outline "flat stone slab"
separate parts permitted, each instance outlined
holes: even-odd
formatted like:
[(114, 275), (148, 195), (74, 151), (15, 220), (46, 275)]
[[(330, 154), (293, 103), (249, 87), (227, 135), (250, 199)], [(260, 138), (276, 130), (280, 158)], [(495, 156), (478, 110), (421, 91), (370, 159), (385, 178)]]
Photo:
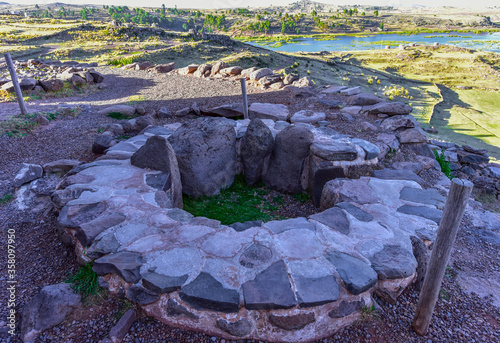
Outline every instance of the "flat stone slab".
[(362, 93), (362, 90), (360, 86), (356, 86), (358, 87), (354, 87), (341, 90), (340, 91), (341, 94), (350, 96), (355, 95)]
[(327, 254), (327, 258), (334, 266), (345, 284), (347, 290), (354, 295), (360, 294), (372, 288), (377, 282), (377, 273), (366, 263), (359, 259), (344, 253), (336, 252)]
[(325, 113), (321, 112), (315, 112), (307, 110), (301, 110), (303, 111), (296, 112), (289, 120), (293, 123), (310, 123), (312, 124), (322, 120), (325, 120), (326, 116)]
[(232, 322), (222, 319), (217, 320), (216, 325), (219, 329), (223, 331), (228, 333), (233, 336), (242, 337), (248, 335), (252, 330), (252, 326), (249, 320), (245, 318)]
[(438, 208), (443, 208), (447, 197), (442, 196), (437, 189), (432, 188), (428, 189), (419, 189), (406, 187), (401, 190), (400, 199), (413, 202), (436, 206)]
[(289, 111), (287, 106), (281, 104), (259, 103), (252, 103), (249, 108), (249, 118), (252, 119), (256, 118), (263, 119), (271, 119), (275, 121), (279, 120), (286, 121), (289, 115)]
[(431, 220), (439, 224), (442, 217), (443, 212), (440, 210), (434, 208), (423, 206), (422, 206), (403, 205), (397, 209), (398, 212), (406, 214), (414, 215), (426, 218)]
[(142, 265), (142, 259), (140, 254), (132, 252), (118, 252), (118, 253), (106, 255), (94, 261), (93, 271), (99, 275), (104, 275), (112, 273), (119, 275), (124, 281), (132, 283), (137, 283), (141, 279), (140, 268)]
[(245, 308), (254, 310), (271, 309), (286, 309), (298, 305), (291, 287), (288, 274), (285, 265), (284, 261), (279, 261), (274, 263), (268, 268), (256, 276), (254, 280), (246, 282), (242, 286), (245, 304)]
[(287, 330), (299, 330), (303, 328), (309, 324), (315, 322), (315, 316), (313, 312), (309, 312), (307, 313), (302, 313), (295, 315), (286, 316), (282, 316), (271, 314), (269, 317), (270, 322), (274, 325), (282, 329)]
[(353, 205), (347, 202), (343, 202), (336, 205), (337, 206), (343, 209), (353, 216), (357, 219), (364, 222), (369, 222), (373, 220), (373, 216), (369, 213), (363, 210), (358, 207)]
[(270, 261), (271, 261), (273, 255), (271, 249), (263, 245), (259, 244), (253, 244), (244, 251), (240, 258), (239, 263), (243, 266), (247, 268), (254, 268), (259, 266)]
[(382, 250), (374, 254), (370, 259), (373, 268), (377, 273), (380, 280), (394, 279), (401, 278), (406, 278), (412, 275), (416, 271), (417, 263), (412, 251), (404, 248), (402, 246), (389, 244), (384, 246)]
[(365, 140), (354, 138), (350, 140), (353, 142), (351, 143), (353, 143), (360, 146), (365, 152), (365, 160), (370, 160), (378, 157), (381, 151), (380, 150), (376, 145)]
[(317, 156), (329, 161), (352, 161), (356, 159), (358, 155), (357, 151), (354, 145), (346, 143), (328, 142), (330, 143), (320, 143), (314, 142), (310, 148), (312, 153)]
[(307, 220), (307, 219), (303, 217), (294, 218), (285, 220), (276, 221), (272, 221), (265, 223), (265, 227), (269, 228), (273, 233), (278, 234), (282, 233), (289, 230), (296, 229), (306, 229), (314, 231), (315, 229), (315, 225)]
[(180, 276), (168, 276), (160, 274), (153, 272), (149, 272), (142, 277), (142, 283), (146, 289), (157, 294), (172, 292), (180, 289), (182, 285), (186, 282), (188, 278), (187, 274)]
[(179, 294), (181, 299), (194, 306), (200, 308), (229, 313), (234, 312), (238, 312), (239, 308), (239, 295), (237, 291), (224, 288), (221, 283), (208, 273), (202, 272), (197, 278), (189, 284), (183, 287)]
[(340, 208), (336, 207), (331, 208), (326, 210), (322, 212), (309, 216), (309, 218), (317, 221), (347, 236), (350, 232), (350, 226), (345, 213)]
[(420, 184), (424, 183), (423, 179), (413, 172), (408, 170), (399, 170), (385, 169), (380, 170), (374, 170), (372, 174), (374, 177), (387, 180), (405, 180), (414, 181)]
[(295, 284), (297, 297), (300, 307), (311, 307), (333, 302), (338, 300), (340, 292), (340, 288), (336, 279), (331, 275), (322, 277), (310, 278), (302, 276), (292, 276)]
[(23, 163), (21, 167), (18, 171), (13, 181), (14, 187), (19, 187), (24, 184), (39, 178), (43, 176), (43, 170), (42, 166), (34, 164), (29, 164)]
[(364, 300), (360, 300), (358, 301), (354, 301), (350, 302), (346, 301), (342, 301), (337, 308), (333, 309), (328, 315), (332, 318), (342, 318), (362, 309), (365, 305), (365, 304)]

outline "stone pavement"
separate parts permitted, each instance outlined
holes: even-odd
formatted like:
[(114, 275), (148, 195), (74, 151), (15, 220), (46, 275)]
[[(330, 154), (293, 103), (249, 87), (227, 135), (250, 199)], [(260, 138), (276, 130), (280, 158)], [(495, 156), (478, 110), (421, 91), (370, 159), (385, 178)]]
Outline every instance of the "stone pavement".
[[(121, 294), (142, 307), (146, 313), (170, 325), (198, 330), (230, 339), (251, 338), (263, 340), (293, 342), (318, 339), (329, 335), (360, 317), (363, 309), (372, 305), (372, 292), (397, 296), (416, 276), (417, 262), (412, 251), (411, 235), (426, 241), (434, 239), (445, 198), (433, 189), (423, 190), (417, 182), (364, 177), (357, 179), (338, 178), (327, 182), (319, 198), (323, 211), (308, 217), (242, 225), (225, 226), (216, 220), (194, 216), (179, 208), (173, 208), (166, 194), (165, 172), (137, 167), (131, 164), (130, 157), (154, 135), (168, 139), (181, 125), (171, 124), (164, 127), (149, 128), (142, 134), (116, 145), (97, 161), (76, 167), (65, 179), (55, 194), (61, 206), (59, 222), (65, 229), (66, 239), (73, 241), (80, 262), (94, 261), (94, 271), (103, 277), (99, 281), (113, 293)], [(308, 128), (313, 133), (312, 154), (337, 167), (359, 163), (376, 163), (376, 156), (369, 142), (338, 135), (332, 129), (296, 125)], [(275, 136), (290, 123), (262, 120)], [(237, 139), (243, 137), (249, 121), (236, 121), (233, 125)]]

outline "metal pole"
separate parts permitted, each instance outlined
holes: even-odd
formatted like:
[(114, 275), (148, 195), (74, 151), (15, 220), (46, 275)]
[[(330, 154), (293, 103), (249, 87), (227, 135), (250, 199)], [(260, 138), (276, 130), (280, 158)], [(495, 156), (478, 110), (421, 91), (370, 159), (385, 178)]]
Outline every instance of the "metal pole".
[(241, 85), (243, 98), (243, 99), (244, 119), (248, 119), (248, 104), (247, 100), (246, 83), (246, 79), (244, 78), (240, 78)]
[(11, 75), (11, 80), (12, 80), (18, 103), (19, 104), (22, 115), (26, 116), (28, 113), (22, 94), (15, 70), (10, 53), (6, 52), (8, 53), (4, 53), (4, 55), (10, 75)]
[(453, 179), (451, 185), (434, 245), (417, 306), (416, 313), (412, 325), (414, 331), (420, 335), (426, 335), (429, 327), (433, 312), (439, 293), (445, 271), (457, 233), (462, 218), (474, 184), (467, 180)]

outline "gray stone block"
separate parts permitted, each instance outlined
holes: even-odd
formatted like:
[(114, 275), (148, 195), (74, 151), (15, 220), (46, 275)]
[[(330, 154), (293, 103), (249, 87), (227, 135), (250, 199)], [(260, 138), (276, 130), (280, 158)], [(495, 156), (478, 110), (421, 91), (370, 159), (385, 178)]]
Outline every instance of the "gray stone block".
[(332, 207), (322, 212), (309, 216), (309, 219), (315, 220), (343, 234), (348, 235), (350, 232), (350, 225), (345, 214), (342, 209), (336, 207)]
[(397, 209), (398, 212), (411, 215), (414, 215), (426, 218), (431, 220), (439, 224), (442, 217), (443, 211), (433, 208), (425, 206), (421, 206), (403, 205)]
[(292, 275), (295, 285), (297, 297), (300, 307), (306, 307), (319, 306), (331, 302), (337, 301), (340, 292), (340, 288), (337, 281), (334, 276), (330, 275), (322, 277), (311, 278), (298, 275), (298, 276)]
[(94, 261), (93, 271), (99, 275), (103, 275), (113, 273), (121, 277), (125, 281), (131, 283), (137, 283), (141, 278), (139, 270), (142, 265), (142, 259), (140, 253), (130, 252), (118, 252), (118, 253), (106, 255)]
[(334, 265), (345, 284), (346, 289), (351, 293), (355, 295), (361, 294), (376, 285), (377, 281), (377, 273), (366, 263), (359, 259), (343, 253), (337, 252), (331, 252), (325, 257)]
[(283, 261), (279, 261), (274, 263), (268, 268), (257, 275), (255, 279), (247, 282), (242, 285), (245, 303), (246, 308), (251, 310), (272, 309), (286, 309), (298, 305), (291, 287), (287, 270)]
[(417, 266), (417, 263), (412, 252), (398, 245), (389, 245), (384, 245), (382, 250), (374, 254), (370, 259), (373, 269), (377, 272), (379, 280), (396, 279), (405, 278), (410, 276), (414, 273)]
[(358, 207), (353, 205), (347, 202), (343, 202), (336, 205), (337, 206), (343, 209), (360, 221), (368, 222), (373, 220), (373, 216), (369, 213), (363, 210)]
[(240, 337), (246, 336), (252, 332), (252, 326), (249, 320), (245, 318), (232, 322), (222, 319), (217, 319), (216, 326), (221, 330), (228, 333), (233, 336)]
[(153, 272), (149, 272), (143, 276), (142, 281), (143, 286), (150, 291), (157, 294), (172, 292), (178, 290), (185, 283), (188, 278), (188, 275), (176, 276), (169, 276), (160, 274)]
[(207, 272), (201, 272), (197, 278), (187, 285), (182, 288), (179, 294), (182, 300), (183, 300), (195, 307), (205, 309), (229, 313), (234, 312), (238, 312), (239, 308), (239, 295), (237, 291), (229, 289), (223, 287), (223, 285)]
[(315, 316), (313, 312), (309, 312), (305, 313), (301, 313), (294, 315), (288, 315), (290, 316), (285, 315), (281, 316), (282, 315), (269, 314), (269, 321), (275, 326), (285, 330), (290, 331), (298, 330), (302, 329), (309, 324), (315, 322)]

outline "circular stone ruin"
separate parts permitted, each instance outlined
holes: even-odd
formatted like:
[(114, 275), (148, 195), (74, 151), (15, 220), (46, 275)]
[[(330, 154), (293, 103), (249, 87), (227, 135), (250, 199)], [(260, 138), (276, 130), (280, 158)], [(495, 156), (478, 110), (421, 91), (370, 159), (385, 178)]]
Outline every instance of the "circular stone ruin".
[[(423, 190), (417, 182), (366, 177), (377, 162), (378, 148), (369, 142), (339, 134), (330, 128), (262, 119), (233, 121), (225, 118), (200, 118), (185, 122), (149, 128), (139, 135), (114, 146), (96, 161), (76, 167), (63, 179), (52, 199), (61, 207), (59, 218), (61, 240), (74, 246), (80, 263), (94, 261), (93, 269), (100, 277), (100, 285), (140, 305), (146, 314), (173, 326), (201, 331), (229, 339), (252, 339), (293, 342), (318, 339), (330, 335), (359, 318), (364, 307), (371, 307), (373, 292), (394, 300), (416, 276), (417, 262), (413, 254), (411, 236), (432, 241), (445, 198), (428, 190)], [(231, 184), (236, 173), (243, 173), (249, 185), (262, 180), (271, 189), (291, 193), (308, 190), (323, 211), (310, 216), (257, 224), (253, 222), (223, 225), (217, 220), (193, 216), (182, 209), (182, 192), (192, 196), (213, 195)]]

